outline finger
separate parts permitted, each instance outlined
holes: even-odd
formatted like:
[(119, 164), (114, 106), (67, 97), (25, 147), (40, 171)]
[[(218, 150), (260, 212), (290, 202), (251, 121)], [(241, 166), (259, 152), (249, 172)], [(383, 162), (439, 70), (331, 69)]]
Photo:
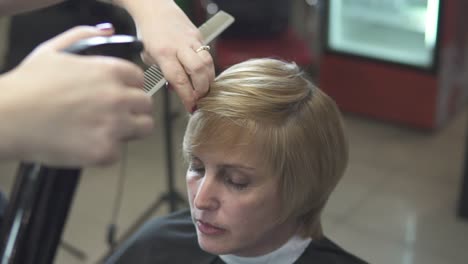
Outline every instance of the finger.
[(187, 111), (191, 112), (195, 105), (196, 97), (192, 85), (188, 76), (183, 67), (178, 60), (172, 59), (161, 59), (159, 64), (164, 75), (167, 80), (171, 85), (174, 89), (182, 101)]
[(196, 87), (195, 90), (197, 98), (197, 100), (207, 94), (209, 90), (211, 82), (214, 80), (215, 76), (215, 69), (213, 59), (210, 53), (206, 51), (204, 51), (197, 54), (201, 57), (203, 62), (205, 66), (205, 71), (203, 74), (207, 75), (208, 81), (208, 85), (205, 87)]
[(133, 114), (152, 114), (153, 112), (153, 102), (151, 98), (142, 90), (138, 88), (134, 88), (136, 89), (128, 89), (127, 91), (128, 105), (128, 110)]
[(143, 138), (148, 136), (151, 135), (154, 130), (154, 120), (152, 116), (150, 115), (136, 115), (133, 120), (134, 120), (134, 124), (137, 129), (136, 128), (136, 132), (134, 135), (135, 138)]
[(91, 37), (100, 36), (108, 36), (113, 34), (114, 30), (111, 24), (107, 23), (103, 24), (100, 24), (96, 26), (78, 26), (68, 30), (61, 34), (41, 44), (42, 47), (47, 47), (56, 50), (61, 50), (80, 40)]
[(211, 56), (209, 52), (205, 50), (201, 50), (197, 52), (190, 48), (182, 49), (178, 54), (179, 61), (180, 61), (184, 67), (185, 71), (189, 74), (195, 93), (195, 98), (197, 99), (201, 97), (207, 93), (209, 89), (209, 85), (214, 77), (214, 72), (213, 61)]
[(151, 57), (149, 53), (145, 51), (143, 51), (140, 56), (143, 62), (147, 65), (151, 65), (156, 64), (155, 60)]
[(120, 78), (124, 84), (125, 84), (132, 87), (137, 87), (141, 89), (144, 85), (144, 71), (136, 65), (130, 62), (123, 60), (120, 59), (120, 62), (116, 70), (117, 73)]
[(122, 154), (120, 144), (118, 146), (117, 144), (112, 146), (107, 149), (107, 152), (102, 151), (100, 151), (104, 153), (99, 153), (100, 156), (97, 157), (92, 159), (88, 162), (90, 165), (103, 167), (111, 165), (118, 161), (121, 157)]
[(139, 67), (135, 64), (126, 60), (118, 58), (107, 56), (88, 56), (79, 58), (91, 64), (95, 67), (96, 63), (100, 66), (102, 74), (106, 74), (115, 80), (127, 86), (137, 87), (142, 88), (144, 84), (144, 71)]
[(121, 140), (125, 141), (144, 138), (151, 135), (154, 129), (154, 121), (152, 115), (144, 114), (130, 114), (129, 119), (127, 123), (126, 128), (121, 136)]

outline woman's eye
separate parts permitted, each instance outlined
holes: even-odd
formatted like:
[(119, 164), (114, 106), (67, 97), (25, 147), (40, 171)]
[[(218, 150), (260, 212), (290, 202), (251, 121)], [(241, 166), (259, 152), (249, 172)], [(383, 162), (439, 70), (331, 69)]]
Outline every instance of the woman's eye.
[(205, 168), (204, 167), (190, 166), (189, 169), (191, 172), (194, 172), (198, 174), (204, 174), (205, 170)]
[(236, 189), (237, 190), (241, 190), (245, 189), (248, 185), (247, 183), (240, 183), (234, 182), (231, 178), (227, 177), (226, 176), (225, 181), (225, 182), (230, 186)]

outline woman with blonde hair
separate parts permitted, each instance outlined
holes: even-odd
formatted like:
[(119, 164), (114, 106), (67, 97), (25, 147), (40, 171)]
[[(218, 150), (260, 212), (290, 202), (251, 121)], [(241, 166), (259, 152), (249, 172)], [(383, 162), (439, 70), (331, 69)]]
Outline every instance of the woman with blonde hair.
[(320, 219), (322, 211), (331, 193), (344, 173), (348, 157), (348, 149), (338, 108), (332, 100), (312, 83), (296, 64), (273, 59), (253, 59), (233, 66), (221, 73), (211, 85), (209, 94), (198, 102), (198, 109), (190, 116), (183, 143), (183, 153), (189, 165), (186, 176), (190, 211), (186, 210), (149, 222), (109, 259), (109, 263), (316, 263), (366, 263), (345, 251), (324, 236)]

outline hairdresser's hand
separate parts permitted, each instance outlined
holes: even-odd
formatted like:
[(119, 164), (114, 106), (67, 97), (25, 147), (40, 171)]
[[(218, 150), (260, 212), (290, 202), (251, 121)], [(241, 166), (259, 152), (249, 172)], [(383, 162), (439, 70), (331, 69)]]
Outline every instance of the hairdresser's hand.
[(0, 77), (1, 92), (0, 97), (0, 116), (4, 123), (0, 128), (1, 143), (0, 144), (0, 153), (5, 159), (12, 158), (30, 161), (42, 162), (48, 165), (67, 166), (80, 166), (109, 164), (119, 157), (122, 142), (148, 135), (153, 130), (152, 101), (141, 89), (143, 82), (143, 72), (135, 65), (122, 59), (100, 56), (83, 56), (64, 53), (62, 49), (83, 38), (102, 35), (109, 35), (113, 33), (112, 27), (105, 29), (84, 26), (72, 29), (40, 45), (16, 68)]
[(197, 53), (196, 50), (203, 45), (201, 34), (188, 18), (173, 0), (121, 0), (116, 2), (127, 9), (129, 11), (136, 23), (139, 35), (143, 41), (146, 49), (143, 55), (144, 61), (148, 64), (158, 64), (161, 68), (166, 78), (179, 95), (185, 106), (188, 111), (192, 111), (196, 104), (196, 100), (205, 95), (208, 91), (210, 82), (214, 79), (214, 69), (212, 57), (208, 51), (203, 50)]

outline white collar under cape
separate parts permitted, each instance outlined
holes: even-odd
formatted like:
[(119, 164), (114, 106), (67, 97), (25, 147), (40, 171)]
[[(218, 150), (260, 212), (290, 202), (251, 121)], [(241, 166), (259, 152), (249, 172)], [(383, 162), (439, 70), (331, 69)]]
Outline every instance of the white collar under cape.
[(282, 246), (274, 251), (261, 256), (255, 257), (241, 257), (233, 255), (220, 255), (220, 257), (225, 263), (230, 264), (291, 264), (295, 262), (302, 254), (312, 240), (311, 238), (302, 238), (296, 234), (290, 239)]

